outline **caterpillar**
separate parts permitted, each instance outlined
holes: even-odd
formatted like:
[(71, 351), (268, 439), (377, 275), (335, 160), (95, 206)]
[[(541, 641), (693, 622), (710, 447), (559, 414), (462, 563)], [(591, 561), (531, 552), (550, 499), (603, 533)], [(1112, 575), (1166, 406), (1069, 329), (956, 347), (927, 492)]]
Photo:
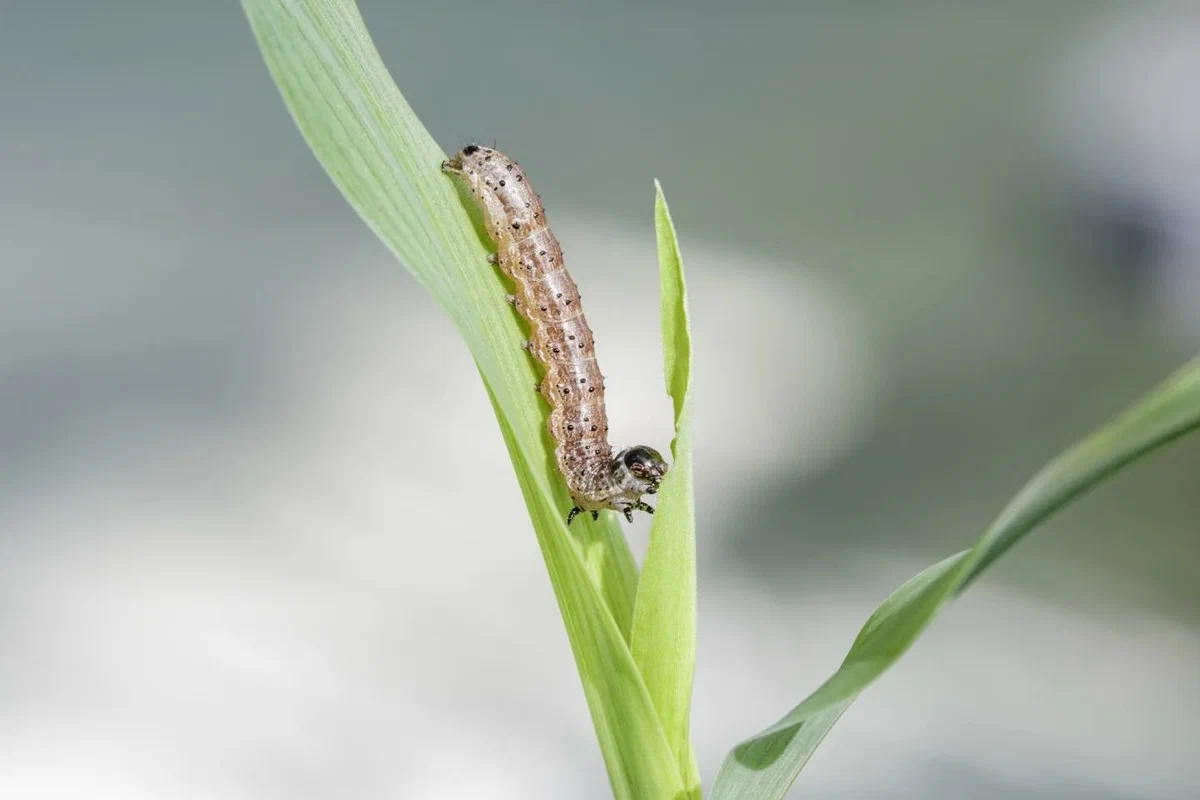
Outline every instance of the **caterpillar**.
[(615, 453), (608, 441), (603, 377), (597, 364), (592, 332), (584, 316), (577, 286), (564, 267), (561, 245), (548, 226), (543, 206), (518, 163), (493, 148), (470, 144), (442, 163), (442, 170), (462, 180), (481, 209), (486, 233), (498, 250), (487, 259), (512, 281), (516, 290), (505, 298), (528, 323), (531, 337), (520, 345), (544, 367), (545, 375), (537, 389), (551, 406), (547, 427), (555, 446), (555, 460), (575, 506), (567, 513), (567, 525), (579, 514), (589, 511), (594, 521), (604, 508), (619, 511), (632, 523), (634, 510), (655, 513), (641, 496), (656, 493), (669, 467), (655, 449), (641, 444)]

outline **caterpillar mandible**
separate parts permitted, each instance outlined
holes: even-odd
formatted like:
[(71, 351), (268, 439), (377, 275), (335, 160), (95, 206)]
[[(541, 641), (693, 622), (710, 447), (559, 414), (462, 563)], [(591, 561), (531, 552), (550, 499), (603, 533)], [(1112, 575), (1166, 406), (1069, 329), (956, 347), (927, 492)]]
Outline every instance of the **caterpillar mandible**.
[(592, 333), (585, 319), (577, 286), (565, 269), (560, 244), (548, 226), (542, 204), (517, 163), (495, 149), (471, 144), (442, 163), (442, 170), (463, 180), (481, 208), (487, 234), (498, 249), (488, 260), (515, 283), (515, 292), (506, 298), (530, 325), (530, 339), (521, 345), (546, 369), (538, 389), (552, 407), (547, 426), (555, 446), (556, 461), (575, 506), (567, 514), (568, 526), (578, 513), (589, 511), (594, 521), (602, 509), (620, 510), (630, 522), (635, 510), (655, 512), (641, 497), (656, 492), (668, 468), (660, 453), (645, 445), (626, 448), (614, 456), (607, 435), (608, 428), (604, 397), (604, 381), (596, 360)]

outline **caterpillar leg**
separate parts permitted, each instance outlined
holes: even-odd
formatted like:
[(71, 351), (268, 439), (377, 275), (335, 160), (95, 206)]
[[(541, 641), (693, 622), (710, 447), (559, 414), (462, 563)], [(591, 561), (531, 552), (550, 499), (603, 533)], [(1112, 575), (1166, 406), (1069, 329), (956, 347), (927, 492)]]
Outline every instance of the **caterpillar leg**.
[[(574, 518), (585, 511), (576, 505), (570, 511), (567, 518), (567, 525), (569, 526)], [(599, 512), (595, 510), (589, 512), (593, 521), (598, 520)]]
[(531, 340), (525, 340), (521, 342), (520, 348), (528, 352), (531, 348), (533, 344)]
[(495, 266), (499, 265), (499, 258), (497, 253), (492, 253), (487, 256), (487, 262), (492, 265)]
[(622, 510), (628, 522), (633, 522), (633, 510), (640, 510), (652, 515), (655, 513), (655, 509), (643, 501), (639, 500), (635, 503), (627, 506)]

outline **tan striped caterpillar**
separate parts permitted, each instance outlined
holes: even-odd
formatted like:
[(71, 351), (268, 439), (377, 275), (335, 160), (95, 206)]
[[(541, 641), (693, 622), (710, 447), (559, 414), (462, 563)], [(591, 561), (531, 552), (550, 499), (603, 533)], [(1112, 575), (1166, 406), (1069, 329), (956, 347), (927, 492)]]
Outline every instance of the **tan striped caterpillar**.
[(592, 333), (584, 317), (576, 284), (566, 271), (559, 242), (547, 225), (543, 206), (517, 163), (497, 150), (472, 144), (442, 163), (442, 170), (462, 178), (481, 208), (487, 234), (498, 250), (490, 259), (515, 285), (515, 292), (506, 298), (530, 325), (530, 339), (521, 345), (546, 369), (539, 390), (552, 408), (547, 425), (555, 445), (556, 462), (575, 504), (566, 517), (568, 525), (579, 512), (590, 511), (594, 520), (602, 509), (620, 510), (631, 522), (633, 510), (655, 511), (640, 498), (655, 493), (668, 468), (660, 453), (647, 446), (633, 446), (614, 454), (608, 441), (603, 378), (597, 364)]

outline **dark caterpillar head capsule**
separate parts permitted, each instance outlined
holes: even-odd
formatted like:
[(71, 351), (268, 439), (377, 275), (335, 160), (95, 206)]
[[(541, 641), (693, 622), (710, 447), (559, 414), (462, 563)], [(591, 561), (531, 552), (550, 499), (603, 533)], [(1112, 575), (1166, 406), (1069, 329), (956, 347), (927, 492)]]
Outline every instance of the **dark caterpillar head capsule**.
[(662, 456), (654, 449), (644, 445), (640, 445), (625, 449), (616, 454), (612, 463), (612, 474), (618, 485), (627, 493), (636, 495), (656, 493), (660, 483), (668, 470), (668, 466)]

